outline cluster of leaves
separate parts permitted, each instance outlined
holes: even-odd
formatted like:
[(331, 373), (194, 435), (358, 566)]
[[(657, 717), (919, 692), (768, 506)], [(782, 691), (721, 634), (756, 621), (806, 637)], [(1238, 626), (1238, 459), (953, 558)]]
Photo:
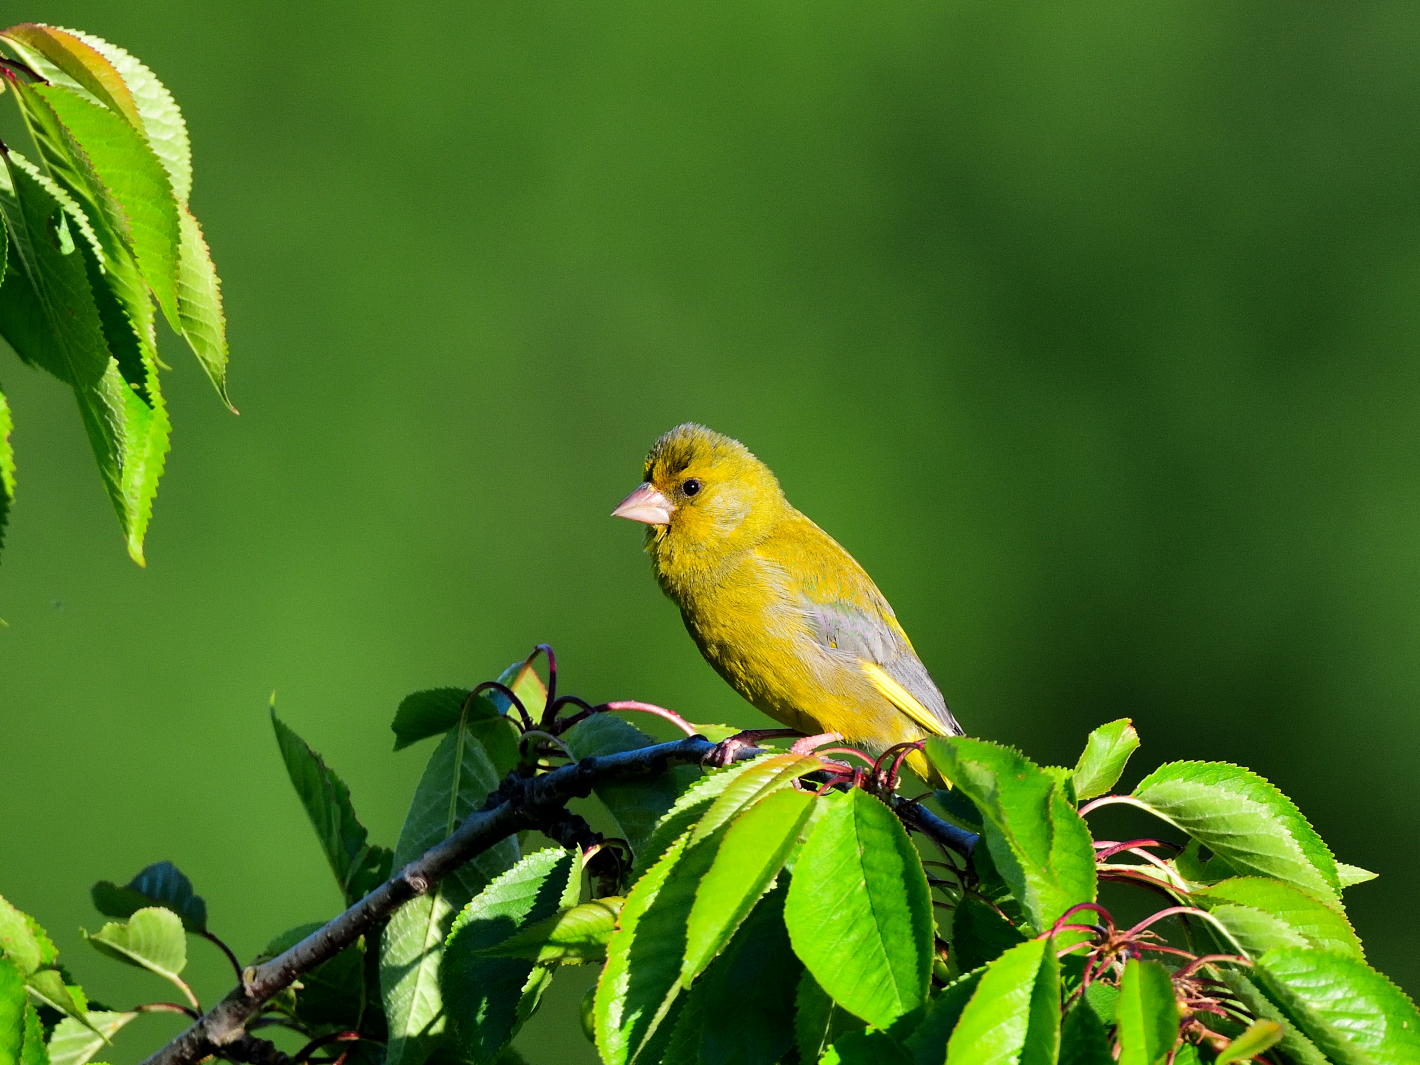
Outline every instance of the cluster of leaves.
[[(597, 787), (596, 803), (619, 836), (568, 850), (530, 832), (493, 845), (267, 1003), (251, 1028), (278, 1025), (302, 1033), (295, 1062), (412, 1065), (517, 1061), (511, 1042), (564, 966), (600, 965), (600, 976), (583, 1005), (582, 1024), (606, 1065), (998, 1065), (1222, 1065), (1251, 1060), (1278, 1065), (1396, 1065), (1420, 1060), (1420, 1014), (1406, 995), (1369, 966), (1344, 910), (1343, 890), (1373, 875), (1337, 861), (1290, 799), (1253, 772), (1224, 763), (1166, 763), (1127, 794), (1110, 794), (1139, 740), (1128, 720), (1097, 728), (1074, 768), (1039, 766), (1013, 750), (975, 738), (936, 738), (918, 746), (949, 787), (906, 801), (895, 774), (904, 750), (874, 759), (850, 749), (765, 752), (718, 770), (685, 765)], [(479, 688), (421, 691), (403, 701), (393, 723), (396, 750), (438, 737), (394, 850), (370, 844), (342, 780), (272, 712), (280, 752), (339, 886), (352, 904), (498, 797), (500, 780), (542, 775), (564, 762), (648, 747), (656, 742), (607, 708), (673, 713), (639, 704), (589, 705), (543, 684), (528, 660)], [(0, 1065), (84, 1065), (133, 1015), (87, 1004), (32, 920), (0, 908)], [(185, 933), (208, 937), (205, 904), (166, 862), (123, 886), (96, 884), (94, 902), (116, 920), (88, 939), (103, 952), (172, 980), (187, 1004), (149, 1004), (196, 1014), (197, 1003), (181, 979)], [(1111, 803), (1135, 806), (1156, 817), (1175, 839), (1095, 840), (1085, 817)], [(1140, 887), (1168, 904), (1126, 929), (1098, 899), (1102, 883)], [(924, 803), (977, 838), (971, 848), (922, 831)], [(275, 956), (321, 926), (309, 924), (275, 937), (264, 954)], [(722, 739), (729, 729), (681, 724), (684, 730)]]
[[(85, 33), (21, 23), (0, 32), (0, 89), (9, 88), (34, 145), (33, 161), (12, 146), (0, 145), (0, 334), (25, 363), (42, 368), (70, 386), (132, 558), (143, 563), (143, 541), (169, 444), (169, 420), (160, 388), (154, 300), (174, 333), (184, 338), (229, 408), (226, 386), (227, 343), (217, 275), (199, 225), (189, 207), (193, 170), (186, 126), (174, 98), (146, 66), (122, 49)], [(0, 534), (13, 498), (16, 484), (10, 412), (0, 391)]]

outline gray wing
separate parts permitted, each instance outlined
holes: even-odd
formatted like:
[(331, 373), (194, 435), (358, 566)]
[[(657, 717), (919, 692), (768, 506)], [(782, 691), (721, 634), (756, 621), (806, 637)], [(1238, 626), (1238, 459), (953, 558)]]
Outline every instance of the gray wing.
[(801, 607), (811, 630), (825, 650), (877, 665), (894, 681), (904, 689), (951, 735), (962, 735), (963, 731), (948, 708), (944, 699), (927, 670), (906, 640), (884, 619), (853, 605), (841, 602), (824, 603), (803, 600)]

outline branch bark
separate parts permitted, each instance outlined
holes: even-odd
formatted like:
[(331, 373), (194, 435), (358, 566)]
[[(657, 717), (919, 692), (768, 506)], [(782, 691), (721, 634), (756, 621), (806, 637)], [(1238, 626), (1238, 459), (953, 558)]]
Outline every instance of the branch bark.
[[(426, 892), (442, 878), (498, 842), (525, 829), (557, 829), (569, 816), (564, 808), (571, 799), (589, 796), (594, 787), (611, 779), (662, 773), (671, 762), (699, 763), (715, 746), (710, 740), (697, 736), (622, 753), (585, 759), (536, 777), (508, 777), (482, 808), (468, 817), (446, 840), (424, 853), (350, 908), (277, 957), (243, 971), (241, 984), (203, 1015), (192, 1026), (146, 1059), (142, 1065), (192, 1065), (217, 1052), (242, 1060), (253, 1060), (242, 1045), (251, 1039), (246, 1028), (270, 999), (321, 963), (332, 958), (389, 917), (405, 902)], [(968, 854), (976, 839), (917, 806), (902, 810), (919, 830), (951, 848)], [(736, 761), (767, 753), (754, 747), (735, 751)]]

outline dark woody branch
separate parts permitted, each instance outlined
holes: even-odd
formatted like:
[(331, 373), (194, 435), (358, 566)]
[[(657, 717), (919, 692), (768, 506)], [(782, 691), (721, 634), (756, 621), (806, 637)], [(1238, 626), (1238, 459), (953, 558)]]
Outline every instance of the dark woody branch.
[[(585, 759), (536, 777), (509, 776), (489, 798), (484, 808), (470, 815), (451, 836), (402, 869), (359, 902), (277, 957), (243, 971), (242, 983), (185, 1031), (148, 1058), (142, 1065), (193, 1065), (214, 1053), (245, 1062), (286, 1056), (248, 1034), (247, 1028), (268, 1001), (303, 975), (336, 955), (391, 916), (402, 904), (425, 892), (454, 870), (500, 841), (523, 830), (538, 829), (566, 846), (593, 842), (584, 821), (564, 808), (571, 799), (589, 796), (594, 787), (609, 780), (662, 773), (671, 762), (700, 763), (716, 746), (704, 737), (696, 736), (627, 752)], [(968, 851), (976, 839), (914, 805), (902, 803), (900, 812), (919, 830), (955, 850)], [(745, 747), (734, 754), (738, 761), (767, 752)]]

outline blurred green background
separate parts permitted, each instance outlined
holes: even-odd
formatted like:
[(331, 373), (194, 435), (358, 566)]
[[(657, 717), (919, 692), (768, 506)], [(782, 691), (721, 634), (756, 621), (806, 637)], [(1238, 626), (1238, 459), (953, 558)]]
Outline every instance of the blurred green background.
[[(14, 409), (21, 488), (0, 567), (0, 892), (46, 924), (93, 995), (122, 1004), (163, 991), (86, 949), (76, 929), (99, 926), (86, 887), (171, 857), (207, 897), (214, 927), (246, 957), (282, 928), (334, 913), (339, 897), (282, 770), (265, 713), (268, 697), (347, 780), (375, 839), (392, 844), (427, 749), (392, 754), (388, 720), (407, 691), (488, 678), (543, 639), (558, 648), (565, 688), (588, 697), (653, 699), (701, 720), (762, 721), (705, 666), (650, 577), (636, 528), (609, 518), (657, 433), (692, 418), (742, 439), (777, 471), (791, 499), (847, 546), (879, 581), (967, 730), (1020, 746), (1040, 761), (1072, 763), (1090, 726), (1129, 714), (1145, 739), (1126, 784), (1163, 759), (1223, 759), (1253, 766), (1294, 797), (1342, 859), (1382, 873), (1347, 897), (1373, 964), (1420, 991), (1416, 766), (1420, 738), (1420, 8), (1404, 4), (709, 3), (290, 3), (31, 0), (4, 14), (96, 32), (142, 57), (177, 94), (193, 134), (198, 212), (224, 281), (239, 419), (225, 413), (189, 355), (168, 342), (173, 444), (142, 571), (128, 561), (67, 389), (0, 353), (0, 376)], [(570, 1012), (591, 973), (575, 969), (519, 1043), (534, 1063), (591, 1059)], [(216, 951), (193, 943), (195, 983), (208, 1001), (231, 984)], [(147, 1018), (117, 1045), (115, 1065), (134, 1060), (168, 1022)]]

